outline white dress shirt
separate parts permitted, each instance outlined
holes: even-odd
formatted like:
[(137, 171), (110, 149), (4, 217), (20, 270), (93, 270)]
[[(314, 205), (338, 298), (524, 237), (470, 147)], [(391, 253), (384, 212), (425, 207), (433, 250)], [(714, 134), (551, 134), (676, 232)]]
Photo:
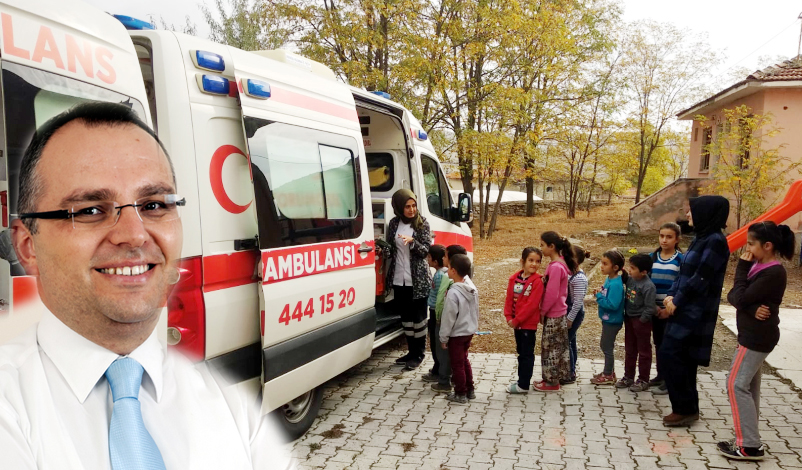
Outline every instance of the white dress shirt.
[(398, 236), (401, 235), (412, 237), (414, 233), (413, 227), (409, 224), (399, 221), (395, 241), (396, 250), (395, 261), (395, 266), (393, 280), (393, 285), (404, 286), (412, 286), (410, 246), (404, 243), (403, 239)]
[[(40, 323), (9, 343), (0, 346), (0, 468), (19, 470), (51, 470), (111, 470), (108, 442), (108, 431), (113, 407), (112, 396), (104, 373), (118, 355), (86, 339), (72, 330), (49, 312), (45, 312)], [(173, 351), (165, 352), (154, 331), (146, 341), (130, 354), (145, 370), (139, 395), (144, 423), (159, 448), (167, 470), (189, 469), (196, 470), (288, 468), (290, 462), (269, 420), (260, 416), (256, 399), (242, 392), (242, 387), (221, 387), (204, 362), (196, 365)]]

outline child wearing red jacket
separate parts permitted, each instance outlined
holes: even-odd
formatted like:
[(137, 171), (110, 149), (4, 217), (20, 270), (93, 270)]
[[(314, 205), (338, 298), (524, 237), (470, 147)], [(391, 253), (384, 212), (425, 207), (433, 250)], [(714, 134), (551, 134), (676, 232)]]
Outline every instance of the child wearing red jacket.
[(538, 271), (543, 256), (539, 249), (532, 247), (526, 247), (522, 253), (522, 270), (512, 275), (509, 280), (504, 312), (507, 323), (514, 331), (518, 356), (518, 381), (510, 384), (507, 393), (524, 394), (529, 392), (535, 361), (535, 348), (537, 328), (540, 321), (540, 305), (544, 290), (542, 278)]

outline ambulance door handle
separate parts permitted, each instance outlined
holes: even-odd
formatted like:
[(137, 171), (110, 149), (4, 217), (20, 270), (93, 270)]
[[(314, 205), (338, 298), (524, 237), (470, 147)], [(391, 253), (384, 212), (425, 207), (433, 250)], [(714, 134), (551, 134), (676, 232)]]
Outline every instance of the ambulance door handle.
[(253, 238), (243, 239), (234, 240), (234, 251), (243, 251), (254, 250), (258, 248), (258, 236)]
[(360, 253), (368, 253), (373, 251), (375, 247), (367, 245), (363, 243), (363, 244), (357, 251)]

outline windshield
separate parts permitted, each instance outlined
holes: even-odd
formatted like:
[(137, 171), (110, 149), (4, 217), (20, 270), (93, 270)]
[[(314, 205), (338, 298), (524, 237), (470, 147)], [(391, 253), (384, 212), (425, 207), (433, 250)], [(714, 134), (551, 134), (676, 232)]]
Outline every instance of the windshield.
[[(49, 119), (77, 104), (88, 101), (100, 101), (121, 103), (129, 106), (146, 122), (146, 118), (143, 106), (139, 101), (127, 96), (96, 86), (48, 72), (3, 61), (2, 70), (2, 78), (6, 147), (7, 162), (0, 162), (0, 179), (7, 179), (9, 191), (8, 204), (9, 211), (12, 216), (16, 215), (19, 169), (22, 157), (30, 142), (36, 129)], [(7, 166), (8, 176), (5, 172)]]

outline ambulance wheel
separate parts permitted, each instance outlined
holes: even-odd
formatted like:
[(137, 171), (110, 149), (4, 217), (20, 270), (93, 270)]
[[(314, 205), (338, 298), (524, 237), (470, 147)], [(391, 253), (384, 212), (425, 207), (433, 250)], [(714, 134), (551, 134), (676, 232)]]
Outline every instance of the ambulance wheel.
[(279, 408), (275, 412), (276, 416), (276, 420), (287, 435), (290, 441), (296, 440), (305, 434), (311, 427), (318, 414), (322, 401), (322, 392), (320, 386), (314, 389), (305, 393)]

